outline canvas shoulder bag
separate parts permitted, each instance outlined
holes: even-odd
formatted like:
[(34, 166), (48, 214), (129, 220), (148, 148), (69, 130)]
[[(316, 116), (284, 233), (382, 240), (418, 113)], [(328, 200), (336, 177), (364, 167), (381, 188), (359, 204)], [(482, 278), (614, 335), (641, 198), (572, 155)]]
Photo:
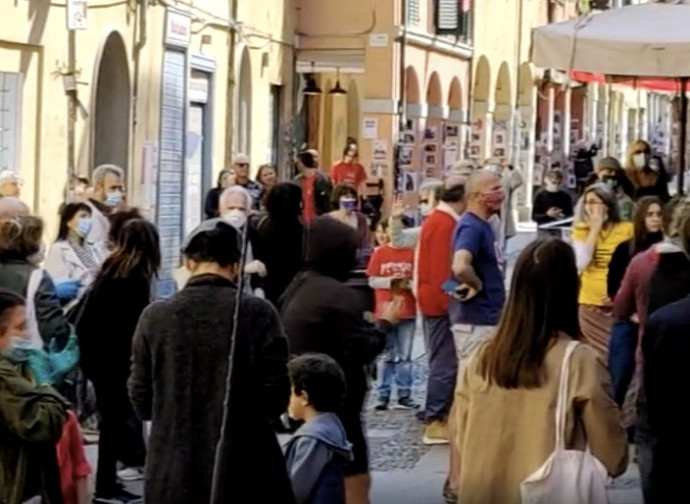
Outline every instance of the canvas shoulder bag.
[(568, 410), (569, 366), (571, 356), (579, 342), (573, 341), (568, 344), (562, 361), (555, 417), (555, 449), (544, 464), (521, 483), (521, 503), (529, 504), (609, 504), (606, 488), (607, 472), (603, 464), (588, 451), (566, 450), (565, 443), (566, 414)]

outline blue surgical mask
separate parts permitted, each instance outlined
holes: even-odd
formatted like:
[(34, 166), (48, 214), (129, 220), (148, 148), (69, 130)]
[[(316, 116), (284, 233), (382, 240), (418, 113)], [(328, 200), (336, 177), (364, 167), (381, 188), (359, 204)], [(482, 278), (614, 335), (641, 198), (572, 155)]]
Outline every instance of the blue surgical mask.
[(111, 207), (116, 207), (121, 205), (124, 196), (122, 192), (118, 190), (109, 192), (106, 196), (105, 204)]
[(431, 206), (427, 203), (421, 203), (419, 207), (421, 215), (426, 218), (431, 212)]
[(341, 208), (347, 212), (351, 212), (355, 210), (356, 206), (356, 199), (352, 198), (344, 198), (340, 199), (340, 208)]
[(87, 217), (82, 217), (77, 224), (76, 231), (79, 236), (83, 238), (88, 235), (90, 231), (92, 226), (92, 222), (91, 218)]
[(15, 362), (22, 362), (26, 360), (28, 356), (27, 351), (31, 350), (32, 346), (29, 340), (24, 337), (19, 337), (15, 336), (10, 338), (11, 344), (1, 353), (6, 357)]

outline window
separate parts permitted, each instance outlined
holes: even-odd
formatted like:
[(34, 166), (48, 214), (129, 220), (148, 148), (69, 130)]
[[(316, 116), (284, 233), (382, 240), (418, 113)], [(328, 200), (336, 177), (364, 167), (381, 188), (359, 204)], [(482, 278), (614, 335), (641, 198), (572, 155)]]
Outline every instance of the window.
[(472, 36), (472, 9), (471, 0), (435, 0), (435, 22), (436, 34), (441, 35), (450, 35), (467, 42), (471, 40)]
[(19, 158), (20, 104), (21, 94), (21, 75), (16, 73), (6, 73), (0, 72), (0, 170), (5, 169), (20, 171), (18, 164)]
[(420, 21), (420, 0), (407, 0), (407, 23), (413, 25), (418, 25)]
[(271, 134), (270, 145), (269, 161), (273, 166), (278, 167), (280, 154), (281, 141), (281, 121), (282, 99), (283, 88), (279, 85), (271, 85), (270, 92), (269, 115), (269, 119), (271, 127), (270, 136)]

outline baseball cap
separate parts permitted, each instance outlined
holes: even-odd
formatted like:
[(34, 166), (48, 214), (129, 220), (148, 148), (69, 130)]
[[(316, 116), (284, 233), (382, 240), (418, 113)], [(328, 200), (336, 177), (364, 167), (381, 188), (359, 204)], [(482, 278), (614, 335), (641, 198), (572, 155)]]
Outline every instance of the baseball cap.
[(249, 165), (250, 161), (249, 157), (245, 154), (240, 153), (235, 156), (234, 160), (234, 164), (245, 164)]

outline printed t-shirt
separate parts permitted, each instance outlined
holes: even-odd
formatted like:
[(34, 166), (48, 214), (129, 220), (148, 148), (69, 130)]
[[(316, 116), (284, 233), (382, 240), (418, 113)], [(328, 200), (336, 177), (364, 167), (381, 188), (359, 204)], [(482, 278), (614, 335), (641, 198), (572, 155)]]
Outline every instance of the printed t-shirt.
[(335, 185), (336, 184), (344, 184), (357, 189), (363, 182), (367, 180), (367, 176), (363, 166), (357, 162), (348, 163), (341, 161), (332, 166), (331, 172), (331, 177)]
[[(633, 224), (629, 222), (622, 222), (612, 226), (610, 229), (600, 232), (597, 239), (593, 257), (589, 264), (581, 274), (581, 284), (579, 298), (579, 303), (596, 306), (608, 306), (611, 302), (607, 290), (607, 282), (609, 265), (614, 252), (618, 245), (632, 238), (634, 234)], [(575, 226), (572, 233), (573, 242), (585, 242), (589, 233), (589, 226), (583, 223)]]
[(316, 174), (304, 177), (303, 192), (303, 215), (306, 222), (310, 224), (316, 216), (315, 200), (314, 195), (316, 178)]
[[(389, 245), (384, 245), (376, 248), (371, 257), (369, 263), (367, 270), (367, 276), (372, 277), (380, 277), (391, 278), (399, 275), (411, 282), (414, 266), (414, 251), (410, 248), (395, 248)], [(400, 315), (400, 319), (414, 319), (416, 316), (416, 305), (414, 297), (411, 290), (406, 289), (400, 292), (403, 298), (403, 307)], [(375, 315), (378, 320), (381, 316), (381, 313), (386, 303), (390, 302), (393, 296), (393, 291), (390, 289), (374, 289), (376, 306)]]

